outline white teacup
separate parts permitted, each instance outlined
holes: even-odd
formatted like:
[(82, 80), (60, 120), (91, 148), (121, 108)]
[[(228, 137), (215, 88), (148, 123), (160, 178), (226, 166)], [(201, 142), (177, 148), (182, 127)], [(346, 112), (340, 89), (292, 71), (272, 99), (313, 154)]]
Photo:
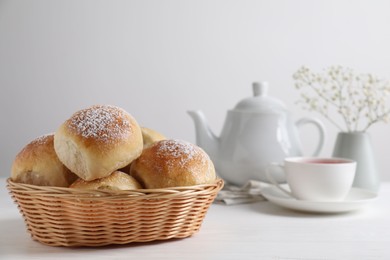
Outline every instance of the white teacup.
[[(267, 168), (266, 173), (267, 177), (272, 184), (285, 193), (299, 200), (320, 201), (341, 201), (345, 199), (352, 186), (356, 170), (356, 162), (352, 160), (341, 158), (317, 158), (297, 157), (285, 158), (283, 165), (280, 163), (273, 163)], [(273, 177), (271, 170), (272, 167), (281, 167), (286, 175), (286, 179), (291, 191), (291, 192), (282, 187)]]

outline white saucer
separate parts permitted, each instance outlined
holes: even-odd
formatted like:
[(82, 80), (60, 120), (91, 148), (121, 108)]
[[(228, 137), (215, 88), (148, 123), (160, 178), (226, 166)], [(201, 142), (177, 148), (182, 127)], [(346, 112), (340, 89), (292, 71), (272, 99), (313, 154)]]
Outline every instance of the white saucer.
[(373, 201), (377, 196), (377, 194), (373, 192), (358, 188), (352, 188), (350, 192), (344, 201), (332, 202), (318, 202), (310, 201), (298, 200), (287, 195), (282, 192), (274, 186), (270, 186), (262, 189), (262, 195), (271, 202), (282, 207), (288, 208), (294, 210), (309, 212), (322, 213), (338, 213), (352, 211), (357, 210), (369, 203)]

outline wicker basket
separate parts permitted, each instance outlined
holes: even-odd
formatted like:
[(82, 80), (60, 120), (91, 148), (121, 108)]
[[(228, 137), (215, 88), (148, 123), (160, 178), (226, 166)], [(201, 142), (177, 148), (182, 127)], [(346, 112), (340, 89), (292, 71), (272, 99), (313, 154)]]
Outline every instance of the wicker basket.
[(208, 209), (218, 192), (223, 186), (223, 180), (217, 179), (214, 184), (158, 189), (143, 189), (128, 191), (96, 191), (54, 187), (39, 186), (17, 183), (8, 178), (7, 186), (11, 194), (26, 222), (27, 228), (33, 239), (51, 246), (100, 246), (112, 244), (124, 244), (134, 242), (143, 242), (188, 237), (199, 231), (203, 220)]

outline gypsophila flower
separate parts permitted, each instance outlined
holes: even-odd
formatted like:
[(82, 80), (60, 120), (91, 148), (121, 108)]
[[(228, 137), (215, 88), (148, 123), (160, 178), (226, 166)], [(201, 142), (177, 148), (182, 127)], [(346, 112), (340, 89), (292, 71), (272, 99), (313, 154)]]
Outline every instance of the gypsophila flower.
[[(331, 66), (322, 73), (315, 73), (306, 67), (302, 67), (293, 74), (295, 88), (301, 91), (301, 95), (297, 103), (301, 105), (303, 109), (318, 112), (341, 130), (349, 132), (356, 131), (366, 131), (369, 127), (378, 122), (388, 123), (390, 120), (390, 112), (388, 98), (390, 95), (390, 81), (381, 79), (371, 74), (357, 74), (351, 69), (339, 66)], [(339, 121), (330, 115), (332, 110), (337, 112), (341, 117), (341, 121), (345, 124), (344, 128)]]

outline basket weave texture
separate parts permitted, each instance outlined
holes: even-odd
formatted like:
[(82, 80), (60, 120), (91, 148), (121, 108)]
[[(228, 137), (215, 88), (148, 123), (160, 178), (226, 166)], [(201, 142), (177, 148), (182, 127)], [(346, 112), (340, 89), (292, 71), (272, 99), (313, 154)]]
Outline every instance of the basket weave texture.
[(217, 179), (214, 183), (194, 186), (157, 189), (143, 189), (124, 191), (111, 191), (89, 190), (29, 185), (20, 183), (15, 183), (9, 178), (6, 185), (25, 220), (27, 228), (33, 239), (50, 246), (102, 246), (112, 244), (125, 244), (133, 242), (144, 242), (174, 238), (183, 238), (188, 237), (198, 232), (209, 207), (223, 186), (223, 180)]

